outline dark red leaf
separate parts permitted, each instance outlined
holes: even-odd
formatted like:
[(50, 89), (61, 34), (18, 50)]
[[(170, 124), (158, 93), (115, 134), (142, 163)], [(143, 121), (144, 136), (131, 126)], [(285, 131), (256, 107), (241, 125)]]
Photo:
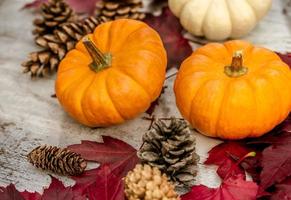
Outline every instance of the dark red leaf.
[(93, 14), (95, 9), (96, 9), (96, 6), (97, 2), (102, 1), (100, 0), (66, 0), (69, 5), (71, 6), (73, 10), (79, 13), (84, 13)]
[(36, 192), (32, 193), (25, 190), (24, 192), (21, 192), (21, 194), (24, 198), (26, 200), (41, 200), (41, 195), (40, 194)]
[(52, 181), (50, 185), (47, 189), (45, 189), (41, 198), (41, 200), (86, 200), (86, 197), (78, 192), (73, 190), (72, 187), (65, 187), (62, 182), (61, 182), (57, 179), (53, 177), (52, 176)]
[(26, 4), (22, 7), (22, 9), (31, 8), (38, 8), (42, 5), (41, 4), (46, 2), (49, 0), (35, 0), (31, 2)]
[(104, 164), (99, 167), (99, 168), (87, 171), (80, 176), (78, 177), (73, 177), (73, 178), (76, 182), (75, 187), (74, 185), (74, 190), (82, 193), (87, 195), (90, 200), (124, 200), (123, 183), (122, 177), (115, 174), (112, 169), (112, 165)]
[(207, 186), (201, 185), (192, 187), (192, 191), (181, 197), (182, 200), (255, 200), (257, 195), (258, 187), (256, 183), (248, 181), (245, 181), (243, 176), (241, 175), (235, 175), (237, 176), (232, 176), (223, 181), (220, 187), (215, 189), (206, 187)]
[(277, 54), (288, 66), (289, 64), (290, 69), (291, 67), (291, 53), (281, 53), (277, 52)]
[(286, 177), (291, 176), (291, 151), (290, 144), (284, 144), (286, 145), (271, 146), (265, 149), (262, 154), (262, 165), (263, 169), (261, 174), (260, 176), (261, 180), (260, 189), (264, 190), (276, 183), (279, 183), (283, 181)]
[[(238, 160), (244, 156), (248, 153), (252, 151), (253, 150), (249, 148), (242, 144), (243, 143), (237, 142), (228, 141), (214, 147), (208, 152), (209, 156), (205, 162), (203, 163), (206, 164), (214, 164), (219, 166), (217, 171), (218, 175), (222, 178), (224, 178), (228, 172), (235, 162), (235, 160), (230, 156), (235, 156)], [(232, 172), (234, 174), (239, 174), (243, 175), (245, 174), (243, 170), (239, 167), (235, 167)]]
[(11, 184), (6, 187), (0, 187), (0, 200), (25, 200), (21, 195), (19, 191), (17, 191), (17, 190), (13, 184)]
[[(67, 3), (71, 6), (73, 10), (79, 13), (84, 13), (93, 14), (94, 11), (96, 7), (97, 2), (102, 1), (100, 0), (66, 0)], [(24, 9), (27, 8), (39, 8), (41, 4), (46, 2), (49, 0), (35, 0), (30, 3), (25, 4), (23, 7)]]
[(261, 182), (260, 181), (260, 174), (262, 170), (261, 157), (261, 152), (257, 152), (255, 157), (249, 157), (245, 159), (245, 160), (241, 162), (240, 166), (250, 175), (251, 175), (252, 179), (257, 183)]
[(128, 144), (120, 140), (113, 138), (109, 136), (102, 136), (103, 142), (83, 141), (82, 140), (81, 144), (76, 144), (68, 146), (68, 149), (79, 154), (85, 159), (91, 161), (95, 161), (101, 163), (110, 163), (117, 162), (121, 160), (123, 160), (129, 156), (132, 156), (132, 154), (136, 154), (136, 149), (131, 146)]
[(276, 185), (276, 191), (274, 195), (272, 195), (271, 200), (291, 200), (291, 177), (290, 177), (285, 180), (285, 181), (281, 183)]
[(182, 33), (183, 29), (179, 21), (179, 19), (174, 16), (168, 7), (167, 7), (165, 8), (164, 8), (161, 15), (159, 16), (153, 16), (152, 14), (148, 14), (145, 19), (145, 22), (148, 24), (157, 31), (160, 35), (167, 51), (168, 59), (168, 69), (175, 67), (179, 68), (181, 63), (186, 57), (190, 56), (192, 52), (192, 48), (189, 44), (188, 40), (183, 37)]
[(137, 150), (128, 144), (120, 140), (107, 136), (102, 136), (103, 140), (103, 143), (88, 141), (84, 141), (80, 144), (70, 145), (68, 148), (73, 151), (80, 154), (85, 159), (91, 161), (95, 161), (103, 164), (107, 163), (111, 163), (112, 171), (116, 174), (123, 176), (137, 164), (139, 160), (137, 156)]

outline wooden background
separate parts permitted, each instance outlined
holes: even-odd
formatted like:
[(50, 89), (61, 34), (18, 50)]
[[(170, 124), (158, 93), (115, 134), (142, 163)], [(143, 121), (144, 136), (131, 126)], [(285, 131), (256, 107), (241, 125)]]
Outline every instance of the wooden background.
[[(20, 10), (24, 3), (30, 0), (0, 0), (0, 186), (5, 186), (11, 183), (15, 183), (18, 189), (22, 190), (27, 189), (30, 191), (42, 191), (43, 186), (47, 186), (51, 181), (47, 173), (34, 168), (26, 160), (27, 153), (35, 147), (42, 144), (48, 144), (60, 146), (65, 146), (71, 144), (78, 143), (83, 139), (100, 141), (101, 135), (109, 135), (126, 141), (137, 148), (140, 146), (142, 135), (149, 126), (149, 122), (142, 119), (143, 114), (137, 118), (122, 125), (109, 128), (91, 129), (83, 126), (77, 123), (69, 117), (62, 109), (55, 98), (50, 98), (54, 91), (54, 77), (42, 79), (31, 80), (29, 76), (21, 73), (20, 63), (26, 59), (27, 54), (37, 48), (34, 44), (31, 33), (32, 27), (32, 20), (36, 17), (30, 10)], [(257, 27), (254, 31), (244, 38), (252, 42), (272, 49), (281, 52), (291, 51), (291, 39), (290, 26), (291, 20), (289, 16), (283, 14), (282, 10), (286, 3), (286, 0), (273, 0), (273, 5), (271, 11)], [(173, 77), (166, 82), (168, 86), (165, 93), (161, 98), (159, 108), (155, 110), (155, 115), (159, 117), (180, 116), (175, 106), (175, 102), (172, 90)], [(215, 166), (205, 167), (199, 164), (199, 173), (197, 179), (197, 183), (205, 184), (214, 187), (219, 185), (219, 179), (215, 173)], [(197, 138), (197, 152), (201, 157), (201, 164), (207, 156), (207, 151), (220, 142), (219, 140), (211, 139), (196, 133)], [(60, 177), (67, 184), (73, 184), (73, 181), (64, 177)], [(173, 70), (168, 73), (171, 74), (176, 71)], [(193, 44), (194, 48), (199, 45)]]

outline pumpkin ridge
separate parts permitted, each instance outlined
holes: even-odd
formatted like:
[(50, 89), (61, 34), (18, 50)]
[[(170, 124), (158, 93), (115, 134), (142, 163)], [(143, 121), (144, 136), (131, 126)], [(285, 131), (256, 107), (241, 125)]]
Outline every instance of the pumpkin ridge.
[(137, 81), (137, 80), (127, 73), (119, 68), (115, 67), (117, 68), (111, 68), (113, 69), (124, 75), (128, 77), (134, 82), (138, 85), (139, 85), (141, 89), (145, 92), (146, 95), (147, 93), (148, 98), (152, 100), (153, 100), (152, 94), (151, 96), (148, 91), (144, 88), (144, 86)]
[[(258, 114), (257, 106), (258, 102), (257, 101), (256, 94), (255, 96), (256, 91), (255, 87), (249, 78), (246, 78), (244, 79), (251, 89), (254, 103), (255, 107), (254, 105), (255, 112), (254, 110), (253, 115), (255, 115), (254, 119), (257, 120), (257, 112)], [(248, 133), (248, 137), (253, 137), (255, 130), (255, 124), (253, 124), (253, 127), (252, 125), (251, 130), (249, 134)]]
[(128, 43), (129, 37), (134, 34), (137, 33), (138, 33), (138, 30), (139, 32), (141, 28), (148, 28), (143, 25), (145, 24), (142, 24), (135, 29), (137, 30), (135, 30), (129, 34), (123, 42), (122, 45), (120, 45), (121, 48), (116, 52), (114, 53), (116, 54), (120, 51), (121, 51), (123, 46), (126, 46), (124, 44)]
[(123, 121), (124, 120), (126, 119), (117, 108), (109, 91), (108, 83), (108, 79), (109, 75), (107, 72), (105, 79), (105, 84), (106, 90), (110, 100), (111, 101), (113, 106), (118, 114), (119, 114)]
[(60, 102), (63, 102), (63, 96), (66, 92), (67, 90), (73, 86), (77, 85), (78, 82), (84, 80), (85, 75), (84, 77), (85, 73), (86, 75), (90, 73), (89, 72), (85, 72), (81, 75), (80, 76), (80, 77), (73, 82), (69, 84), (68, 85), (65, 89), (63, 89), (61, 93), (63, 94), (60, 96), (59, 97)]
[(204, 27), (205, 21), (207, 14), (208, 13), (211, 6), (214, 0), (210, 0), (212, 1), (208, 4), (207, 10), (206, 8), (205, 13), (202, 20), (201, 19), (202, 24), (201, 22), (201, 28), (200, 26), (201, 30), (202, 35), (205, 35)]
[(259, 18), (256, 12), (254, 7), (253, 7), (251, 3), (250, 4), (248, 0), (247, 3), (251, 9), (254, 14), (255, 18), (256, 16), (256, 21), (260, 20), (259, 19)]
[(84, 100), (86, 96), (85, 96), (87, 92), (94, 82), (97, 76), (93, 76), (91, 81), (89, 85), (87, 85), (85, 90), (83, 90), (83, 92), (79, 102), (81, 107), (82, 112), (84, 117), (87, 121), (88, 122), (90, 123), (88, 124), (93, 124), (95, 123), (91, 123), (89, 119), (88, 118), (87, 114), (85, 113), (83, 108), (84, 102)]
[[(136, 29), (127, 35), (125, 39), (124, 37), (124, 41), (122, 41), (122, 43), (119, 48), (122, 48), (123, 44), (127, 44), (126, 43), (129, 37), (132, 33), (135, 33), (140, 30), (139, 29), (143, 27), (147, 28), (144, 24), (140, 23), (138, 24), (141, 24), (137, 26)], [(114, 32), (116, 28), (114, 27), (115, 23), (117, 23), (116, 21), (112, 21), (111, 24), (112, 25), (108, 28), (109, 30), (109, 38), (114, 38)], [(112, 52), (112, 40), (109, 40), (109, 42), (107, 42), (107, 53), (113, 53), (115, 54), (116, 52)], [(125, 25), (127, 22), (127, 20), (119, 20), (122, 21)], [(120, 49), (119, 49), (115, 51), (119, 52), (118, 51), (122, 50)], [(129, 21), (131, 21), (130, 19)]]
[(193, 108), (195, 100), (197, 96), (197, 95), (202, 88), (210, 81), (212, 80), (211, 78), (213, 77), (207, 77), (199, 86), (199, 88), (196, 92), (192, 99), (190, 107), (189, 117), (188, 117), (190, 122), (192, 122), (194, 124), (192, 121), (192, 115), (191, 115)]
[[(218, 134), (218, 130), (219, 122), (221, 118), (221, 116), (222, 110), (227, 98), (230, 96), (226, 95), (226, 92), (224, 92), (223, 97), (221, 101), (221, 103), (218, 113), (217, 118), (216, 116), (215, 133), (216, 137), (220, 137), (224, 138), (224, 136)], [(224, 89), (224, 91), (227, 91), (229, 87), (231, 82), (232, 82), (232, 79), (228, 79)]]
[[(269, 85), (272, 89), (272, 91), (277, 95), (275, 95), (278, 99), (279, 97), (279, 99), (276, 105), (277, 105), (278, 109), (278, 110), (282, 110), (281, 105), (282, 100), (282, 96), (280, 92), (277, 91), (280, 91), (276, 89), (278, 88), (274, 87), (273, 80), (272, 78), (267, 76), (267, 74), (263, 73), (262, 72), (260, 76), (266, 78), (264, 79), (268, 80)], [(272, 127), (276, 127), (275, 126), (280, 120), (282, 113), (280, 113), (277, 117), (276, 121), (275, 119), (272, 126)], [(270, 83), (271, 81), (272, 83), (272, 84)]]
[[(72, 84), (62, 92), (62, 96), (61, 97), (60, 102), (63, 102), (64, 98), (64, 95), (67, 94), (67, 90), (70, 89), (70, 91), (73, 87), (74, 88), (82, 83), (86, 80), (88, 76), (86, 75), (86, 78), (84, 78), (85, 76), (81, 76), (81, 78), (74, 82), (76, 84)], [(91, 124), (84, 115), (83, 115), (85, 120), (86, 120), (87, 125), (88, 124)], [(80, 109), (83, 114), (83, 110), (82, 106), (81, 105)], [(85, 73), (84, 74), (84, 75), (87, 74), (89, 74), (89, 72)], [(82, 99), (82, 98), (83, 97), (79, 98)], [(70, 92), (69, 93), (70, 95)]]

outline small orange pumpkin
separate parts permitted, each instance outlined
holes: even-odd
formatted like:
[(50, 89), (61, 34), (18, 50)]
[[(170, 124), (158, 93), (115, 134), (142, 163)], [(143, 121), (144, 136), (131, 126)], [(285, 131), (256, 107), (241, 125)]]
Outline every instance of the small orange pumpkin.
[(158, 33), (143, 22), (126, 19), (103, 23), (95, 29), (94, 33), (86, 36), (76, 44), (76, 48), (70, 51), (61, 62), (58, 70), (55, 89), (57, 98), (66, 111), (74, 118), (83, 124), (93, 127), (102, 127), (120, 123), (133, 118), (147, 109), (150, 105), (160, 94), (165, 78), (165, 72), (167, 63), (166, 56), (166, 52)]
[(226, 139), (240, 139), (248, 137), (258, 137), (269, 131), (285, 119), (288, 115), (291, 109), (291, 72), (288, 66), (273, 52), (264, 48), (254, 46), (248, 42), (235, 40), (227, 42), (223, 44), (215, 43), (208, 44), (198, 49), (188, 58), (183, 62), (176, 78), (174, 88), (177, 105), (183, 117), (189, 121), (193, 127), (202, 133), (208, 136)]

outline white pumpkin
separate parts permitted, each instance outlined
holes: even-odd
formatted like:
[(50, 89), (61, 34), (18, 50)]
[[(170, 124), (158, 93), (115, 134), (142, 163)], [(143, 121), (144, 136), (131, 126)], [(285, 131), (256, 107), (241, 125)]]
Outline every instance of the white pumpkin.
[(262, 17), (266, 15), (272, 4), (272, 0), (169, 0), (169, 6), (174, 15), (180, 18), (181, 23), (184, 28), (195, 36), (204, 36), (211, 40), (222, 40), (230, 37), (233, 38), (237, 38), (245, 35), (253, 29)]

